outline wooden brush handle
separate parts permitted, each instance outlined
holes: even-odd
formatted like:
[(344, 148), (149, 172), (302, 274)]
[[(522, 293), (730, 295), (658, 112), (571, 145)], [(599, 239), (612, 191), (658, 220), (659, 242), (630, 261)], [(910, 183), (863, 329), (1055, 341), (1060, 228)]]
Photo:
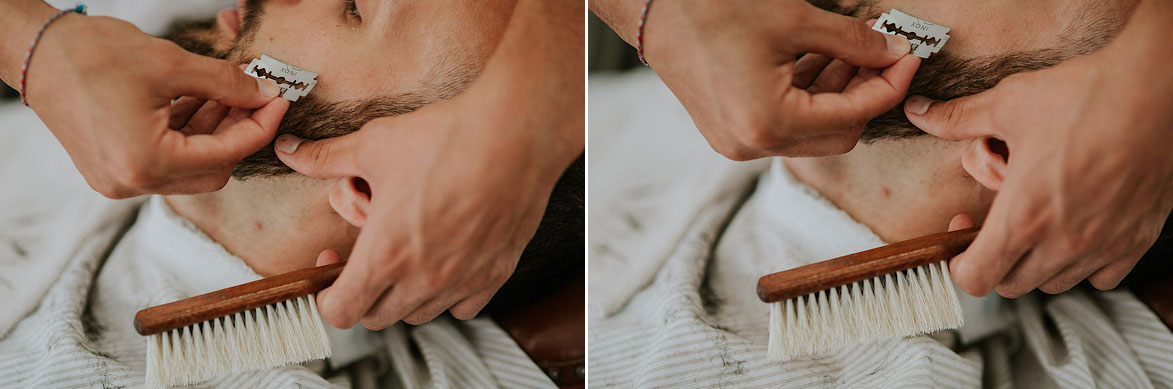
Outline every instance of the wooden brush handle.
[(762, 301), (768, 303), (783, 301), (793, 298), (879, 276), (949, 259), (963, 252), (975, 238), (980, 227), (972, 228), (924, 236), (865, 251), (763, 276), (759, 280), (756, 292)]
[(244, 284), (141, 310), (135, 315), (134, 325), (138, 333), (145, 336), (157, 334), (240, 312), (315, 293), (331, 285), (341, 272), (344, 262), (319, 267), (303, 269), (285, 273)]

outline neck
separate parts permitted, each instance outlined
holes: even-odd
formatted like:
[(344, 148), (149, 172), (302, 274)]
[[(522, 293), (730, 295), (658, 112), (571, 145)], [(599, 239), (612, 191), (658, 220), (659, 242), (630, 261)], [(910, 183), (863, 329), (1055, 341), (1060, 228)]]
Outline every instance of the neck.
[(330, 208), (326, 195), (328, 188), (326, 182), (293, 175), (267, 178), (251, 178), (246, 181), (232, 179), (224, 189), (216, 192), (186, 196), (166, 196), (165, 200), (176, 213), (188, 220), (232, 254), (239, 257), (259, 274), (265, 277), (315, 265), (317, 254), (326, 249), (332, 249), (347, 257), (359, 229), (348, 224)]
[(893, 141), (877, 141), (871, 144), (859, 144), (851, 153), (829, 157), (785, 159), (785, 165), (797, 179), (812, 187), (859, 222), (867, 226), (884, 241), (895, 242), (947, 230), (950, 219), (957, 214), (967, 214), (980, 223), (994, 194), (980, 185), (962, 169), (957, 144), (929, 137)]

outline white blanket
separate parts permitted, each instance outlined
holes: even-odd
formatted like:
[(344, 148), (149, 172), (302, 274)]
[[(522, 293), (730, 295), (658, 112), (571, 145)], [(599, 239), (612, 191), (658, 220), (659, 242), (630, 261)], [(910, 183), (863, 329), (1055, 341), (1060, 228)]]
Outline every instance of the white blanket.
[(757, 300), (754, 288), (761, 275), (881, 245), (882, 241), (868, 229), (777, 166), (770, 170), (765, 162), (741, 164), (720, 160), (705, 144), (674, 97), (651, 72), (642, 70), (612, 77), (591, 77), (591, 172), (589, 378), (591, 387), (1026, 387), (1173, 387), (1173, 334), (1128, 291), (1104, 292), (1077, 290), (1057, 296), (1031, 295), (1009, 302), (1009, 321), (986, 319), (982, 304), (967, 312), (967, 320), (987, 324), (970, 343), (961, 343), (955, 331), (844, 347), (819, 356), (775, 364), (765, 359), (769, 307)]

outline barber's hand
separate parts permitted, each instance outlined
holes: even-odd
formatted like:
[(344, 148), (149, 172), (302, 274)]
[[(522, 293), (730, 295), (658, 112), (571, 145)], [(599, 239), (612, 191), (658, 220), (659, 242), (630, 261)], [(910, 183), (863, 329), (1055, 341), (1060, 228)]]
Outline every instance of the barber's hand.
[[(31, 61), (27, 83), (28, 102), (61, 143), (91, 187), (108, 197), (122, 198), (151, 193), (197, 193), (217, 190), (225, 185), (235, 164), (241, 159), (265, 146), (273, 137), (289, 102), (276, 97), (279, 88), (269, 80), (260, 81), (247, 75), (235, 64), (190, 53), (170, 42), (147, 35), (128, 23), (113, 18), (66, 15), (47, 29)], [(218, 102), (203, 118), (214, 116), (227, 120), (201, 124), (206, 131), (176, 131), (168, 128), (172, 115), (172, 100), (182, 95)]]
[[(349, 328), (357, 321), (369, 329), (382, 329), (401, 320), (413, 325), (429, 321), (448, 310), (459, 320), (474, 317), (512, 274), (523, 250), (537, 228), (558, 175), (548, 173), (560, 155), (548, 154), (555, 149), (544, 145), (543, 140), (507, 135), (520, 115), (482, 103), (493, 99), (475, 99), (466, 92), (455, 99), (430, 105), (412, 114), (374, 119), (357, 132), (340, 137), (308, 142), (284, 134), (274, 144), (282, 161), (299, 172), (317, 178), (360, 177), (368, 183), (371, 193), (370, 203), (357, 212), (367, 213), (350, 259), (336, 282), (317, 296), (323, 318), (338, 328)], [(323, 257), (335, 257), (320, 264), (337, 261), (336, 254), (324, 253)], [(542, 126), (538, 133), (552, 133)]]
[[(1166, 217), (1173, 208), (1173, 78), (1165, 67), (1162, 75), (1133, 69), (1135, 58), (1106, 49), (1100, 53), (1074, 59), (1050, 69), (1011, 76), (984, 93), (939, 103), (915, 96), (904, 105), (908, 118), (918, 127), (934, 135), (953, 139), (996, 137), (1007, 142), (1010, 152), (1009, 163), (999, 192), (977, 238), (966, 252), (954, 259), (950, 268), (958, 285), (968, 293), (981, 297), (993, 289), (1005, 297), (1017, 297), (1036, 289), (1052, 294), (1068, 290), (1086, 278), (1097, 289), (1114, 289), (1156, 239)], [(1142, 50), (1143, 56), (1161, 55)]]
[[(707, 0), (686, 2), (666, 1), (653, 3), (648, 14), (643, 45), (646, 60), (681, 102), (713, 148), (730, 159), (745, 160), (775, 155), (806, 156), (844, 153), (854, 147), (867, 121), (901, 103), (921, 59), (909, 54), (908, 40), (871, 30), (865, 21), (820, 10), (802, 0), (748, 1)], [(795, 58), (809, 52), (796, 63)]]

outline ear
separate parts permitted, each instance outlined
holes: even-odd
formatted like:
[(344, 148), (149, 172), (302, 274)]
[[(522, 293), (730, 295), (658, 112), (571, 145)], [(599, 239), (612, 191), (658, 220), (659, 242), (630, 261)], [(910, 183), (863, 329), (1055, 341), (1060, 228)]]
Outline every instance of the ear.
[(371, 195), (370, 188), (366, 181), (358, 177), (348, 177), (334, 180), (333, 188), (329, 195), (329, 201), (333, 209), (344, 219), (354, 226), (362, 228), (365, 224), (369, 208)]
[(998, 191), (1003, 181), (1008, 163), (1009, 155), (1009, 150), (1006, 143), (998, 139), (990, 137), (981, 137), (970, 141), (962, 156), (962, 164), (964, 169), (980, 183), (991, 190)]
[(218, 12), (216, 21), (217, 23), (227, 35), (227, 37), (230, 41), (235, 42), (239, 36), (240, 28), (241, 30), (240, 13), (242, 8), (227, 8)]

